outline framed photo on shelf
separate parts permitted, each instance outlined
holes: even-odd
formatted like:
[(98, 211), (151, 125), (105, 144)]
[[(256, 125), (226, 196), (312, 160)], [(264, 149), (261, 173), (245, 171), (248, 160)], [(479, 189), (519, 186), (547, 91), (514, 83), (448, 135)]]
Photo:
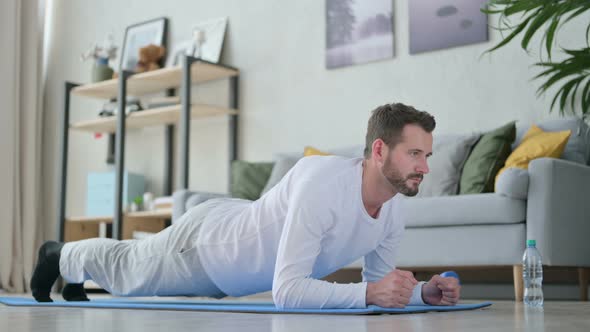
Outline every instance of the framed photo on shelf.
[(172, 67), (181, 65), (181, 55), (192, 55), (194, 48), (194, 44), (192, 40), (184, 40), (174, 45), (168, 53), (167, 51), (166, 67)]
[(191, 52), (193, 56), (214, 63), (218, 63), (219, 61), (222, 50), (228, 18), (226, 16), (221, 18), (214, 19), (199, 23), (193, 26), (193, 40), (194, 44)]
[[(119, 71), (123, 70), (134, 71), (138, 62), (139, 52), (140, 48), (151, 44), (166, 47), (167, 29), (168, 20), (164, 17), (162, 17), (131, 25), (126, 28), (121, 55), (119, 63)], [(164, 65), (160, 62), (160, 66)]]

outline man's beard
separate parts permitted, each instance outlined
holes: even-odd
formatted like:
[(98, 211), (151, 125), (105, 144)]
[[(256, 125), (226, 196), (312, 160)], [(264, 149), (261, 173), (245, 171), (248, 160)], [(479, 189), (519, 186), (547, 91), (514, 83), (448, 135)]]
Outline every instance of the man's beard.
[(406, 196), (410, 196), (411, 197), (417, 195), (419, 188), (419, 183), (415, 187), (411, 187), (406, 184), (408, 180), (413, 179), (423, 179), (423, 174), (416, 173), (412, 173), (405, 177), (402, 175), (398, 169), (391, 165), (390, 159), (387, 159), (382, 169), (382, 172), (386, 178), (390, 183), (396, 190), (398, 192)]

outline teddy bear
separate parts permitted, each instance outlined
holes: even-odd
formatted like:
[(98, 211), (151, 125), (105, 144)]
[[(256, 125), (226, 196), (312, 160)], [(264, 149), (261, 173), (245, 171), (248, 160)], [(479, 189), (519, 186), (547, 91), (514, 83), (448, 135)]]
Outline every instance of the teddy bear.
[(159, 62), (164, 56), (166, 52), (165, 47), (159, 46), (152, 44), (148, 45), (140, 48), (139, 51), (139, 59), (137, 64), (135, 68), (135, 72), (138, 73), (155, 70), (160, 68)]
[[(135, 73), (138, 73), (155, 70), (160, 68), (159, 63), (160, 59), (165, 55), (166, 51), (165, 47), (159, 46), (152, 44), (148, 45), (140, 48), (138, 52), (139, 59), (134, 70)], [(113, 80), (114, 79), (118, 78), (118, 74), (116, 71), (112, 76)]]

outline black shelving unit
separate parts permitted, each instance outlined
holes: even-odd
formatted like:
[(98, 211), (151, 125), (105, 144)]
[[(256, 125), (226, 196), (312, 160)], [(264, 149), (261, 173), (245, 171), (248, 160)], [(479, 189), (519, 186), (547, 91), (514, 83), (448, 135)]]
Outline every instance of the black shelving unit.
[[(229, 79), (230, 98), (228, 103), (230, 108), (237, 110), (239, 98), (239, 71), (233, 67), (216, 64), (189, 56), (184, 56), (181, 67), (181, 79), (180, 86), (172, 86), (164, 88), (169, 96), (176, 87), (180, 88), (181, 106), (179, 125), (179, 173), (178, 189), (188, 189), (189, 179), (189, 156), (191, 109), (191, 88), (194, 82), (199, 81), (198, 70), (195, 75), (193, 64), (200, 63), (229, 70), (234, 73), (220, 79)], [(125, 167), (126, 116), (125, 112), (117, 111), (115, 142), (115, 192), (116, 202), (113, 214), (112, 235), (113, 239), (122, 239), (123, 211), (123, 179)], [(63, 242), (65, 238), (66, 216), (67, 164), (68, 158), (68, 145), (70, 125), (69, 116), (72, 91), (81, 84), (65, 82), (64, 110), (62, 119), (61, 154), (60, 163), (61, 175), (58, 211), (58, 225), (57, 234), (58, 240)], [(164, 187), (165, 195), (172, 195), (172, 171), (174, 167), (173, 156), (173, 137), (175, 130), (175, 124), (167, 124), (165, 135)], [(238, 158), (237, 136), (238, 132), (238, 114), (229, 114), (229, 153), (230, 173), (231, 175), (231, 163)], [(124, 110), (129, 84), (129, 79), (135, 75), (131, 72), (123, 71), (117, 79), (117, 97), (119, 110)]]

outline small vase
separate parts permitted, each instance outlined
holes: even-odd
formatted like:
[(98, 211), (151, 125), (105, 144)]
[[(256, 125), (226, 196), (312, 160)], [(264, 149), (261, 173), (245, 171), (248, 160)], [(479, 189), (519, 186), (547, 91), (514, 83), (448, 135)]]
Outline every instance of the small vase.
[(113, 74), (113, 70), (112, 68), (108, 66), (108, 60), (106, 59), (98, 59), (93, 65), (92, 69), (91, 80), (93, 83), (111, 79)]

